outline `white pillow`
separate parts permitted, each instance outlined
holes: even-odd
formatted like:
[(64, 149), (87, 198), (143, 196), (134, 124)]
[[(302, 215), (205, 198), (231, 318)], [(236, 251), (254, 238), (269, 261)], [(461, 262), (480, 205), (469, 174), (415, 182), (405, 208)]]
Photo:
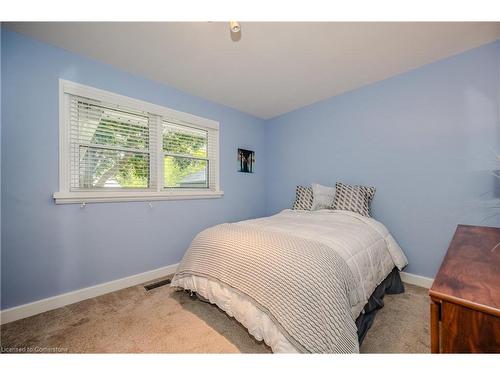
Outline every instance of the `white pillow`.
[(331, 187), (325, 186), (318, 184), (312, 183), (313, 197), (313, 202), (311, 210), (327, 209), (331, 208), (334, 200), (335, 194), (335, 187)]

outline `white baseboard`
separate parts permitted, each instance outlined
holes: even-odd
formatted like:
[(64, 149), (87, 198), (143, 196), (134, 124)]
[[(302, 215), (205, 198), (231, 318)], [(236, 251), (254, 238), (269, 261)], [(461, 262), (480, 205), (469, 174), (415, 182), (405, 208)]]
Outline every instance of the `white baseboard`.
[(400, 272), (400, 275), (403, 282), (414, 285), (422, 287), (429, 289), (434, 281), (434, 279), (418, 275), (405, 272)]
[(175, 272), (178, 264), (174, 264), (163, 267), (142, 273), (100, 284), (90, 287), (47, 298), (0, 311), (0, 323), (3, 324), (38, 314), (84, 300), (102, 295), (149, 281), (169, 275)]
[[(0, 323), (3, 324), (45, 312), (87, 299), (95, 297), (136, 285), (169, 275), (175, 272), (178, 264), (174, 264), (153, 270), (105, 283), (55, 296), (0, 311)], [(430, 278), (405, 272), (400, 272), (401, 278), (403, 282), (426, 288), (430, 288), (434, 280)]]

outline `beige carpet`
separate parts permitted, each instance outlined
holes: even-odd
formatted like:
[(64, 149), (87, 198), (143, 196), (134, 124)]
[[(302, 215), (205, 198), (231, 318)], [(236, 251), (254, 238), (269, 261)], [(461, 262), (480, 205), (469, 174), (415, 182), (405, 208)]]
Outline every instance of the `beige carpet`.
[[(270, 353), (270, 349), (264, 344), (253, 339), (240, 324), (215, 306), (200, 301), (184, 292), (176, 292), (166, 285), (148, 292), (141, 286), (136, 286), (0, 326), (2, 352), (86, 352), (111, 353), (134, 352), (178, 353)], [(378, 314), (361, 348), (361, 352), (412, 353), (429, 352), (428, 309), (427, 289), (406, 285), (407, 293), (385, 297), (385, 306)]]

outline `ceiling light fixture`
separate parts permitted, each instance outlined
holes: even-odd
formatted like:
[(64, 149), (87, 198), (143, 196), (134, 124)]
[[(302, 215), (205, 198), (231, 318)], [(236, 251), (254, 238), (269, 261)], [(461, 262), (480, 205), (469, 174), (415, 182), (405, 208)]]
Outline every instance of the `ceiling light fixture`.
[(230, 24), (230, 29), (232, 33), (239, 33), (241, 31), (241, 27), (239, 23), (240, 22), (235, 21), (231, 21)]

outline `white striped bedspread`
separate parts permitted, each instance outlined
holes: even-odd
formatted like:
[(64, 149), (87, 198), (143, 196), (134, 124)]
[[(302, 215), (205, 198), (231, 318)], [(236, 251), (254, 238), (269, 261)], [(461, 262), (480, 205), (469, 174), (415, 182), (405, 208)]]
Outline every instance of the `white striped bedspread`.
[[(203, 231), (196, 236), (180, 264), (170, 285), (195, 291), (203, 296), (203, 290), (195, 290), (199, 283), (192, 280), (204, 279), (236, 293), (251, 302), (252, 306), (269, 319), (282, 336), (297, 352), (310, 353), (354, 353), (359, 352), (355, 320), (378, 284), (388, 275), (395, 265), (400, 270), (408, 263), (404, 253), (384, 226), (376, 220), (346, 211), (323, 210), (315, 211), (300, 211), (284, 210), (279, 214), (269, 217), (216, 226)], [(241, 322), (247, 326), (256, 322)]]

